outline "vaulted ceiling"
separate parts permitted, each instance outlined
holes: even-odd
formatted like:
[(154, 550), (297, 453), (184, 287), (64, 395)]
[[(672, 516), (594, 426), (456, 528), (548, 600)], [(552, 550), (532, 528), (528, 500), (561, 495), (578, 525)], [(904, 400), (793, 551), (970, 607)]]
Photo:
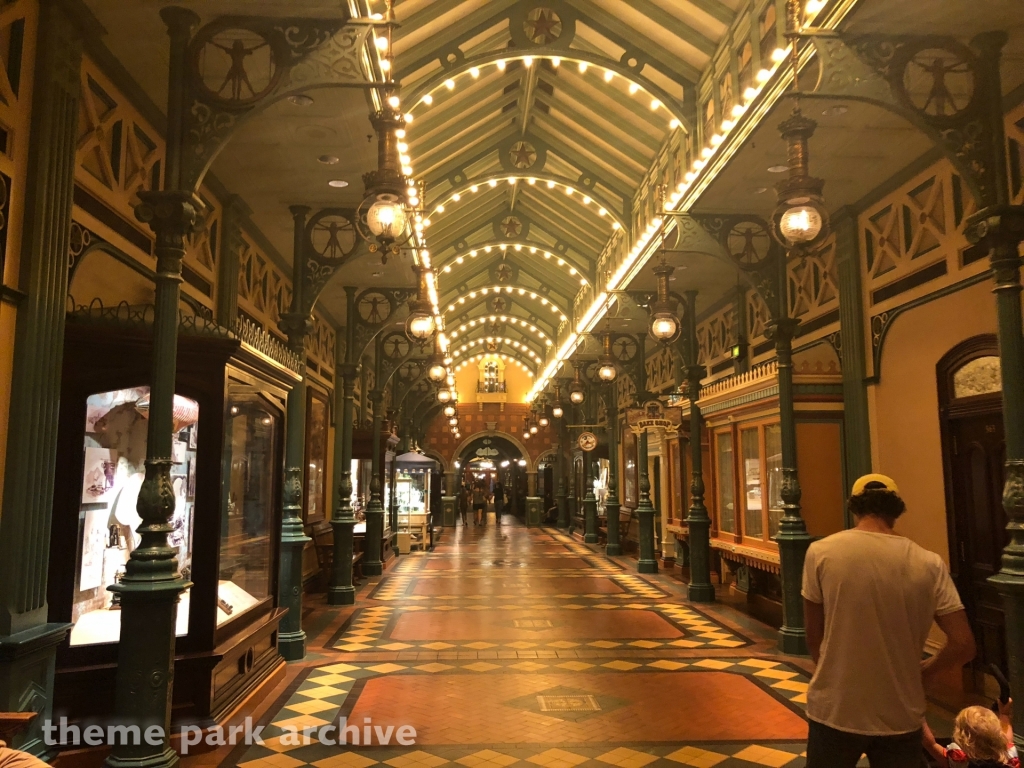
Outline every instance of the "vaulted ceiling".
[(393, 44), (405, 108), (413, 119), (408, 126), (408, 151), (416, 176), (427, 184), (428, 244), (439, 273), (440, 298), (448, 327), (464, 339), (504, 337), (524, 342), (532, 335), (517, 322), (501, 323), (502, 315), (534, 324), (555, 341), (559, 324), (572, 315), (573, 301), (582, 285), (595, 282), (597, 261), (612, 238), (625, 236), (632, 218), (632, 199), (671, 129), (690, 127), (697, 81), (733, 18), (738, 0), (556, 0), (524, 2), (505, 0), (403, 0), (394, 7), (399, 25)]

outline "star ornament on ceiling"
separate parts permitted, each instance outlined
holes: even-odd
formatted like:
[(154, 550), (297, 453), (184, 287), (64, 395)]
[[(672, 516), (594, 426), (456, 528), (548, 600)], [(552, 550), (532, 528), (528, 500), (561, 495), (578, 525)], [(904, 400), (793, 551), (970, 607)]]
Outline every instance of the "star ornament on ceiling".
[(512, 163), (515, 168), (522, 170), (528, 169), (533, 166), (537, 159), (537, 152), (534, 146), (525, 140), (522, 140), (515, 143), (510, 150), (510, 158)]
[(557, 13), (547, 8), (535, 8), (528, 15), (524, 25), (524, 30), (531, 41), (538, 45), (548, 45), (561, 37), (563, 27), (562, 22)]
[(500, 226), (503, 233), (506, 238), (516, 238), (522, 233), (522, 222), (515, 216), (507, 216), (502, 221)]
[(514, 275), (513, 268), (507, 264), (501, 264), (496, 271), (496, 278), (499, 283), (507, 283), (511, 281)]

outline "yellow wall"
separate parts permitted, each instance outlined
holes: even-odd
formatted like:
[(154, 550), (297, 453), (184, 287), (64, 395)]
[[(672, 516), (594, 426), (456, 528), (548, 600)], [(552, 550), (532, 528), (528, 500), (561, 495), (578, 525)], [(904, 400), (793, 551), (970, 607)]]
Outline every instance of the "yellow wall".
[(500, 361), (497, 355), (490, 355), (479, 361), (473, 361), (456, 372), (456, 388), (458, 392), (460, 403), (477, 403), (477, 382), (482, 379), (481, 367), (489, 361), (496, 360), (504, 363), (504, 374), (507, 387), (507, 403), (520, 403), (525, 402), (525, 398), (533, 384), (533, 378), (513, 361)]
[(937, 361), (956, 344), (976, 335), (996, 332), (997, 323), (990, 281), (980, 283), (906, 312), (894, 321), (884, 344), (879, 384), (868, 388), (872, 438), (873, 470), (893, 476), (907, 504), (907, 511), (898, 521), (896, 529), (922, 546), (949, 559), (939, 422), (936, 368)]

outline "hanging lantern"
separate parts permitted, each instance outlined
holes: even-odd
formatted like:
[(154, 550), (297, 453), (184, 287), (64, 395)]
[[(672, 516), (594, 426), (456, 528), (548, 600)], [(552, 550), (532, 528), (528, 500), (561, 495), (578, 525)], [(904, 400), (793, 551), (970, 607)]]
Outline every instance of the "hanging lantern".
[(602, 341), (603, 351), (601, 356), (598, 361), (598, 368), (597, 373), (599, 378), (605, 382), (611, 382), (615, 380), (617, 376), (618, 370), (617, 362), (613, 356), (611, 350), (611, 335), (609, 325), (607, 324), (602, 336)]
[(570, 390), (570, 399), (572, 403), (578, 405), (583, 403), (586, 397), (584, 387), (580, 377), (580, 371), (578, 363), (575, 366), (574, 378)]
[(650, 335), (660, 342), (668, 343), (677, 338), (681, 330), (681, 324), (677, 315), (677, 302), (670, 298), (668, 282), (670, 277), (674, 271), (674, 267), (670, 266), (665, 263), (663, 254), (661, 264), (653, 269), (658, 281), (657, 292), (657, 299), (651, 306)]
[(779, 126), (781, 134), (788, 146), (789, 170), (788, 178), (777, 184), (778, 205), (773, 215), (773, 234), (782, 245), (792, 248), (810, 248), (820, 243), (829, 235), (828, 214), (824, 204), (823, 193), (824, 180), (809, 175), (809, 140), (817, 126), (815, 121), (804, 116), (798, 110)]
[(563, 408), (559, 405), (556, 404), (552, 409), (552, 416), (557, 419), (561, 419), (564, 414)]
[(407, 337), (415, 343), (423, 344), (435, 334), (436, 326), (427, 288), (427, 277), (428, 270), (424, 267), (419, 265), (414, 268), (418, 275), (418, 297), (408, 302), (410, 310), (405, 329)]

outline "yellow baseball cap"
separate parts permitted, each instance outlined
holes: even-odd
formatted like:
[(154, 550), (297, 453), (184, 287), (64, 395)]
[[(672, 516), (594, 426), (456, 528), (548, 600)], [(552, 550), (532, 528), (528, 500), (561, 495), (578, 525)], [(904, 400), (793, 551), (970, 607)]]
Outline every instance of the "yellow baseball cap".
[(852, 496), (862, 495), (866, 491), (880, 490), (889, 491), (898, 494), (899, 490), (894, 480), (887, 476), (881, 474), (874, 473), (864, 475), (857, 479), (852, 487)]

